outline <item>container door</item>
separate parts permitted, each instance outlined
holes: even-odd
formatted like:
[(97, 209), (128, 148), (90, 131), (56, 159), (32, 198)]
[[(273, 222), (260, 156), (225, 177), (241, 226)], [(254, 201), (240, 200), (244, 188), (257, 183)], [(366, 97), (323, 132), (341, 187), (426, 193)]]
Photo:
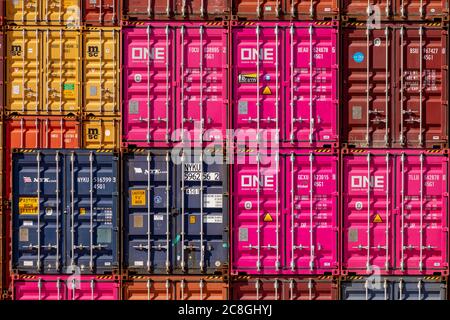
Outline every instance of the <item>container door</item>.
[(9, 21), (13, 21), (17, 23), (23, 23), (21, 24), (30, 23), (37, 23), (40, 18), (40, 12), (41, 0), (11, 0), (6, 2), (6, 19)]
[(341, 300), (393, 300), (394, 293), (393, 292), (395, 283), (391, 282), (386, 279), (379, 280), (370, 278), (363, 278), (362, 280), (346, 281), (341, 283)]
[(206, 18), (214, 16), (222, 16), (229, 12), (229, 0), (209, 0), (211, 1), (203, 0), (198, 1), (192, 0), (155, 0), (155, 6), (159, 3), (163, 4), (167, 3), (167, 7), (171, 1), (173, 14), (185, 18), (189, 18), (193, 19), (200, 18)]
[(397, 200), (399, 213), (396, 219), (396, 227), (395, 231), (397, 248), (396, 268), (402, 272), (417, 273), (448, 272), (448, 160), (447, 156), (428, 155), (424, 153), (412, 155), (404, 153), (397, 158), (396, 171), (396, 185), (398, 189)]
[(396, 15), (402, 18), (407, 18), (411, 20), (418, 20), (442, 18), (446, 15), (448, 15), (449, 4), (448, 0), (424, 0), (420, 1), (413, 1), (409, 2), (405, 1), (397, 1), (395, 7)]
[(447, 32), (439, 28), (428, 28), (424, 27), (408, 28), (401, 27), (396, 30), (398, 49), (397, 60), (397, 87), (396, 102), (394, 144), (400, 147), (418, 148), (445, 147), (448, 140), (448, 87), (447, 53), (448, 47), (447, 43), (448, 39)]
[(339, 5), (338, 0), (322, 0), (318, 1), (304, 0), (294, 0), (286, 3), (286, 7), (285, 12), (293, 17), (306, 17), (316, 19), (319, 17), (334, 16), (339, 12)]
[(118, 300), (119, 296), (118, 297), (119, 291), (118, 284), (112, 280), (108, 281), (104, 280), (103, 281), (99, 281), (93, 278), (91, 279), (85, 279), (84, 277), (80, 279), (75, 279), (70, 283), (68, 285), (68, 300)]
[(125, 86), (124, 93), (125, 97), (124, 124), (125, 135), (128, 142), (139, 142), (145, 145), (157, 142), (168, 143), (172, 138), (172, 132), (174, 117), (174, 89), (172, 85), (175, 80), (173, 75), (174, 61), (174, 30), (168, 26), (162, 27), (153, 27), (125, 29)]
[(55, 280), (47, 280), (40, 277), (36, 279), (35, 275), (32, 280), (20, 280), (14, 281), (13, 290), (13, 299), (16, 300), (67, 300), (67, 287), (65, 281), (55, 277)]
[(238, 281), (233, 283), (233, 300), (283, 300), (282, 295), (283, 285), (281, 281), (276, 279), (252, 279), (248, 281)]
[(118, 169), (116, 157), (111, 154), (101, 154), (93, 152), (72, 152), (66, 156), (66, 179), (67, 183), (66, 198), (66, 208), (68, 220), (66, 224), (67, 242), (67, 269), (84, 273), (98, 273), (111, 272), (118, 267), (117, 224)]
[[(6, 36), (4, 31), (3, 30), (0, 34), (0, 67), (3, 72), (0, 75), (0, 107), (3, 111), (5, 101), (4, 98), (6, 92), (5, 81), (6, 80), (5, 69), (7, 51), (6, 44)], [(2, 12), (3, 6), (4, 2), (0, 3), (0, 12)], [(0, 23), (2, 23), (4, 21), (0, 20)]]
[(83, 148), (90, 149), (116, 149), (120, 148), (120, 131), (121, 131), (119, 118), (109, 118), (103, 117), (101, 118), (89, 118), (83, 121)]
[(125, 264), (128, 270), (135, 272), (148, 273), (152, 272), (165, 273), (173, 266), (173, 245), (171, 241), (172, 221), (171, 223), (173, 201), (171, 189), (173, 185), (173, 164), (168, 153), (155, 154), (149, 151), (145, 154), (127, 155), (125, 159), (124, 173), (125, 179), (125, 203), (126, 207), (125, 218)]
[(257, 134), (261, 135), (258, 140), (278, 142), (281, 123), (281, 113), (284, 106), (284, 95), (281, 89), (282, 79), (281, 73), (284, 67), (283, 51), (283, 33), (281, 27), (262, 27), (258, 24), (255, 26), (241, 27), (233, 29), (233, 50), (235, 59), (233, 62), (234, 102), (234, 124), (236, 139), (240, 141), (257, 141)]
[(233, 0), (234, 4), (234, 9), (239, 17), (244, 17), (248, 19), (272, 19), (280, 17), (285, 6), (285, 0), (270, 0), (266, 1), (256, 0)]
[(362, 155), (345, 155), (343, 162), (344, 167), (343, 174), (344, 179), (343, 190), (343, 242), (343, 267), (349, 271), (371, 273), (388, 273), (393, 267), (393, 251), (392, 242), (394, 229), (393, 220), (393, 207), (394, 200), (392, 195), (395, 191), (393, 183), (393, 171), (394, 160), (392, 155), (379, 155), (369, 153)]
[(338, 166), (338, 160), (336, 156), (315, 154), (311, 151), (308, 155), (291, 153), (286, 155), (286, 188), (291, 192), (285, 195), (287, 200), (286, 221), (286, 268), (292, 273), (312, 274), (328, 272), (336, 272), (338, 267), (338, 201), (337, 196), (338, 186), (337, 182)]
[(310, 279), (304, 278), (306, 279), (289, 279), (283, 283), (284, 287), (285, 300), (336, 300), (336, 292), (335, 294), (337, 284), (336, 284), (331, 280), (320, 280)]
[(313, 24), (303, 27), (293, 24), (286, 30), (287, 44), (286, 48), (289, 62), (288, 68), (289, 72), (288, 79), (289, 83), (287, 95), (289, 101), (286, 105), (286, 130), (284, 139), (292, 144), (299, 143), (309, 146), (326, 143), (331, 144), (337, 142), (337, 124), (338, 120), (337, 97), (337, 54), (336, 50), (337, 30), (329, 23), (331, 27), (317, 27)]
[(13, 255), (12, 262), (13, 268), (26, 273), (57, 273), (62, 271), (63, 263), (62, 239), (63, 203), (63, 188), (64, 184), (63, 175), (63, 156), (58, 152), (50, 152), (46, 153), (39, 152), (33, 153), (13, 154), (13, 230), (17, 230), (13, 234)]
[(78, 148), (80, 147), (79, 140), (79, 122), (72, 118), (61, 118), (46, 118), (41, 120), (40, 133), (42, 140), (40, 145), (44, 148), (58, 148), (65, 149)]
[(218, 281), (207, 281), (199, 277), (198, 281), (193, 280), (186, 280), (182, 279), (176, 282), (176, 290), (178, 295), (177, 300), (227, 300), (226, 292), (227, 294), (227, 289), (224, 282)]
[(118, 6), (120, 0), (84, 0), (84, 19), (87, 23), (96, 24), (106, 24), (110, 25), (115, 24), (118, 20), (118, 14), (117, 10)]
[(446, 285), (439, 281), (429, 281), (421, 279), (413, 279), (406, 278), (404, 279), (400, 278), (399, 280), (394, 283), (394, 295), (396, 300), (447, 300), (446, 289)]
[(224, 141), (226, 136), (228, 107), (227, 103), (228, 85), (227, 69), (228, 65), (228, 36), (225, 28), (206, 27), (202, 26), (191, 28), (183, 26), (177, 29), (177, 38), (180, 44), (178, 48), (177, 71), (179, 86), (177, 90), (177, 96), (180, 100), (179, 105), (177, 125), (181, 130), (182, 137), (177, 139), (188, 142)]
[(176, 197), (176, 207), (180, 212), (176, 219), (176, 234), (173, 238), (176, 246), (177, 263), (176, 268), (188, 273), (213, 273), (227, 267), (228, 261), (228, 200), (225, 194), (227, 190), (227, 171), (223, 156), (219, 152), (209, 155), (206, 150), (202, 152), (192, 152), (188, 150), (181, 150), (177, 166), (177, 178), (174, 193)]
[(147, 19), (159, 15), (163, 15), (167, 17), (171, 17), (172, 7), (172, 1), (176, 1), (174, 0), (125, 0), (122, 2), (125, 18), (130, 18), (126, 16), (131, 16), (132, 18)]
[(38, 118), (32, 118), (26, 119), (22, 117), (10, 117), (6, 122), (6, 128), (9, 136), (7, 140), (8, 150), (12, 150), (14, 148), (37, 148), (41, 147), (41, 139), (40, 135), (42, 127), (41, 126), (41, 120)]
[(14, 30), (7, 31), (7, 68), (6, 77), (8, 85), (7, 90), (7, 109), (10, 113), (31, 114), (38, 114), (41, 108), (41, 90), (39, 89), (41, 84), (41, 67), (40, 63), (41, 57), (41, 33), (37, 30)]
[(83, 33), (84, 53), (84, 70), (83, 75), (84, 87), (84, 96), (83, 113), (98, 116), (112, 116), (117, 115), (120, 111), (119, 107), (120, 103), (119, 87), (120, 79), (118, 70), (120, 69), (120, 56), (119, 52), (120, 32), (113, 28), (104, 29), (100, 28), (92, 28)]
[(81, 56), (80, 49), (80, 33), (77, 31), (73, 31), (62, 29), (56, 30), (48, 29), (43, 31), (43, 58), (43, 71), (44, 77), (42, 86), (43, 94), (43, 107), (40, 111), (46, 114), (55, 114), (59, 115), (78, 114), (80, 110), (80, 96), (81, 70), (81, 64), (78, 58)]
[(45, 0), (40, 4), (41, 8), (42, 15), (41, 19), (43, 23), (63, 24), (67, 26), (79, 26), (81, 21), (81, 5), (80, 0)]
[(282, 228), (283, 223), (282, 218), (283, 175), (279, 174), (284, 169), (277, 154), (270, 155), (251, 153), (246, 153), (244, 149), (237, 154), (233, 171), (234, 178), (233, 192), (234, 202), (233, 215), (233, 267), (235, 271), (253, 274), (280, 272), (285, 258), (284, 239), (285, 235)]
[(390, 142), (390, 135), (389, 128), (393, 99), (389, 98), (393, 93), (391, 89), (391, 61), (390, 57), (392, 50), (390, 46), (392, 35), (390, 30), (386, 27), (382, 29), (365, 29), (345, 28), (343, 34), (343, 43), (344, 71), (343, 79), (344, 97), (344, 111), (343, 115), (344, 139), (350, 146), (363, 147), (388, 147)]
[(163, 280), (147, 279), (145, 280), (135, 280), (124, 284), (125, 288), (125, 293), (124, 300), (176, 300), (175, 282), (168, 280), (169, 279)]
[(385, 0), (370, 0), (369, 2), (365, 1), (357, 0), (343, 0), (341, 7), (342, 13), (344, 15), (352, 17), (356, 17), (365, 20), (371, 17), (375, 17), (377, 16), (384, 20), (392, 16), (394, 8), (392, 6), (393, 1)]

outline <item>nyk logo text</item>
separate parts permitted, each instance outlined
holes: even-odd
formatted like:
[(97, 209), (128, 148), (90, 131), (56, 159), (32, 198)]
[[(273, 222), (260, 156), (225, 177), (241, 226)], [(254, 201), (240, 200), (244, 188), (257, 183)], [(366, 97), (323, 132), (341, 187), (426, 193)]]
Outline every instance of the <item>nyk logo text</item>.
[[(369, 185), (369, 180), (367, 176), (352, 176), (351, 179), (351, 187), (354, 188), (367, 188)], [(370, 187), (375, 188), (384, 188), (384, 176), (371, 176), (370, 179)]]
[(153, 60), (164, 61), (165, 59), (165, 49), (163, 48), (151, 48), (150, 50), (147, 48), (141, 48), (135, 47), (137, 48), (132, 48), (132, 59), (135, 60)]
[(262, 187), (274, 187), (274, 176), (272, 175), (261, 175), (259, 181), (258, 180), (258, 176), (254, 175), (242, 175), (241, 178), (241, 186), (244, 187), (257, 187), (258, 185)]
[(272, 48), (261, 48), (260, 50), (260, 54), (258, 55), (258, 50), (255, 48), (242, 48), (241, 51), (241, 60), (244, 61), (256, 61), (258, 58), (258, 56), (261, 61), (273, 61), (274, 59), (274, 49)]

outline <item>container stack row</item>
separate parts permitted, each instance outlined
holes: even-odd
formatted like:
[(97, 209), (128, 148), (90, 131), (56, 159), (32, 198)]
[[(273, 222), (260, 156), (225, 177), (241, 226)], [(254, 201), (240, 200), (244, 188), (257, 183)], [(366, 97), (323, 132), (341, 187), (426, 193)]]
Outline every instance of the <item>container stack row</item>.
[(0, 97), (2, 138), (0, 151), (1, 207), (0, 262), (3, 299), (77, 300), (230, 299), (334, 300), (375, 299), (447, 299), (447, 278), (449, 269), (448, 200), (448, 0), (424, 0), (421, 6), (410, 2), (340, 0), (304, 1), (247, 1), (191, 2), (116, 0), (63, 0), (52, 3), (0, 0), (6, 11), (2, 20)]

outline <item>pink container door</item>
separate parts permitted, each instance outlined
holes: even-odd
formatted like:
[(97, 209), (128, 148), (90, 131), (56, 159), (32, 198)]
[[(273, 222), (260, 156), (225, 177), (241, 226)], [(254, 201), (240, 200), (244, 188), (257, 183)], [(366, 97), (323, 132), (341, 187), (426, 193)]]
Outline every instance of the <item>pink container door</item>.
[(167, 25), (157, 25), (156, 27), (148, 25), (140, 28), (124, 28), (124, 59), (125, 63), (124, 70), (124, 132), (126, 141), (139, 146), (145, 146), (160, 143), (167, 144), (171, 139), (174, 123), (174, 84), (175, 80), (173, 71), (175, 46), (174, 42), (175, 30)]
[(418, 151), (412, 154), (408, 152), (398, 156), (396, 166), (396, 177), (398, 212), (396, 219), (395, 238), (397, 249), (396, 269), (400, 272), (405, 272), (409, 274), (430, 274), (441, 271), (444, 275), (448, 275), (448, 156), (433, 155)]
[(280, 189), (283, 184), (282, 179), (283, 175), (279, 174), (283, 169), (278, 155), (268, 155), (240, 152), (235, 157), (234, 171), (233, 230), (234, 237), (232, 246), (233, 250), (233, 270), (250, 274), (269, 274), (281, 271), (283, 257), (282, 242), (283, 236), (280, 232), (282, 224), (282, 194)]
[(286, 250), (286, 258), (285, 273), (314, 274), (328, 272), (337, 273), (338, 269), (338, 185), (338, 155), (315, 153), (312, 150), (309, 154), (292, 152), (286, 155), (286, 194), (286, 210), (285, 214), (286, 220), (286, 231), (281, 233), (285, 235)]
[(67, 300), (67, 287), (65, 281), (62, 279), (60, 279), (56, 276), (27, 276), (27, 279), (13, 280), (13, 300)]
[(325, 144), (336, 145), (338, 141), (338, 110), (337, 87), (338, 68), (337, 63), (337, 27), (330, 22), (328, 26), (317, 26), (313, 23), (295, 23), (286, 28), (286, 55), (289, 62), (285, 64), (288, 84), (286, 92), (287, 101), (286, 106), (285, 136), (284, 140), (293, 145), (310, 146), (320, 146)]
[(236, 141), (256, 141), (258, 132), (261, 140), (278, 141), (282, 122), (281, 118), (284, 104), (284, 94), (281, 89), (282, 81), (281, 71), (285, 68), (282, 50), (283, 46), (284, 30), (277, 25), (260, 23), (233, 28), (233, 95), (233, 104), (234, 127), (236, 131)]
[(71, 283), (69, 286), (69, 295), (68, 293), (69, 300), (119, 300), (119, 283), (111, 280), (109, 281), (97, 280), (92, 277), (82, 277), (75, 287)]
[(343, 154), (343, 186), (342, 195), (343, 209), (342, 213), (343, 217), (343, 269), (349, 272), (367, 273), (378, 272), (385, 274), (390, 272), (393, 267), (393, 248), (392, 233), (395, 227), (393, 223), (394, 184), (394, 169), (394, 155), (387, 155), (385, 149), (378, 152), (368, 152), (348, 154)]
[(223, 28), (209, 27), (205, 25), (192, 25), (177, 27), (177, 58), (176, 62), (177, 74), (177, 103), (177, 128), (181, 129), (182, 137), (177, 136), (177, 140), (185, 142), (224, 142), (226, 133), (227, 121), (228, 79), (227, 75), (228, 69), (228, 37), (227, 30)]

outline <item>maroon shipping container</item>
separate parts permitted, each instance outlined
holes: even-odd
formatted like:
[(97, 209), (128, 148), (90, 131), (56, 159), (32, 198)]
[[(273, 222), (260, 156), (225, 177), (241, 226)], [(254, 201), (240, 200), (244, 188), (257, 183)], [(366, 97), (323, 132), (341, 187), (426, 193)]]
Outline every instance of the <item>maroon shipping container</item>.
[(87, 25), (92, 25), (96, 26), (101, 25), (117, 25), (119, 22), (119, 0), (83, 0), (83, 22)]
[(369, 1), (365, 0), (342, 0), (341, 5), (341, 15), (346, 19), (357, 19), (369, 22), (379, 20), (409, 20), (414, 21), (433, 20), (437, 19), (448, 20), (449, 6), (449, 0), (415, 0), (411, 1), (397, 0), (373, 0)]
[(227, 20), (231, 10), (231, 0), (152, 0), (122, 0), (122, 19), (132, 21), (141, 20), (184, 19), (190, 20), (194, 19), (217, 20)]
[(385, 148), (389, 147), (410, 148), (442, 148), (448, 145), (448, 33), (446, 27), (408, 24), (382, 24), (380, 29), (370, 30), (360, 24), (350, 23), (342, 29), (342, 43), (343, 71), (342, 75), (343, 101), (343, 126), (342, 142), (352, 147), (374, 147)]
[(342, 212), (342, 274), (352, 273), (357, 274), (414, 275), (448, 275), (449, 266), (448, 262), (448, 212), (448, 150), (358, 149), (345, 149), (342, 156)]
[[(5, 101), (4, 100), (5, 98), (4, 93), (5, 89), (4, 87), (5, 81), (5, 57), (6, 53), (5, 46), (5, 37), (3, 29), (0, 29), (0, 111), (2, 115)], [(0, 3), (4, 3), (1, 0)]]
[(318, 0), (314, 1), (308, 0), (270, 0), (266, 1), (256, 0), (233, 0), (233, 19), (246, 19), (250, 20), (261, 19), (296, 19), (307, 20), (338, 19), (339, 9), (339, 0)]
[(285, 277), (281, 278), (271, 277), (238, 277), (231, 280), (231, 296), (233, 300), (338, 300), (338, 282), (333, 276), (308, 277)]

